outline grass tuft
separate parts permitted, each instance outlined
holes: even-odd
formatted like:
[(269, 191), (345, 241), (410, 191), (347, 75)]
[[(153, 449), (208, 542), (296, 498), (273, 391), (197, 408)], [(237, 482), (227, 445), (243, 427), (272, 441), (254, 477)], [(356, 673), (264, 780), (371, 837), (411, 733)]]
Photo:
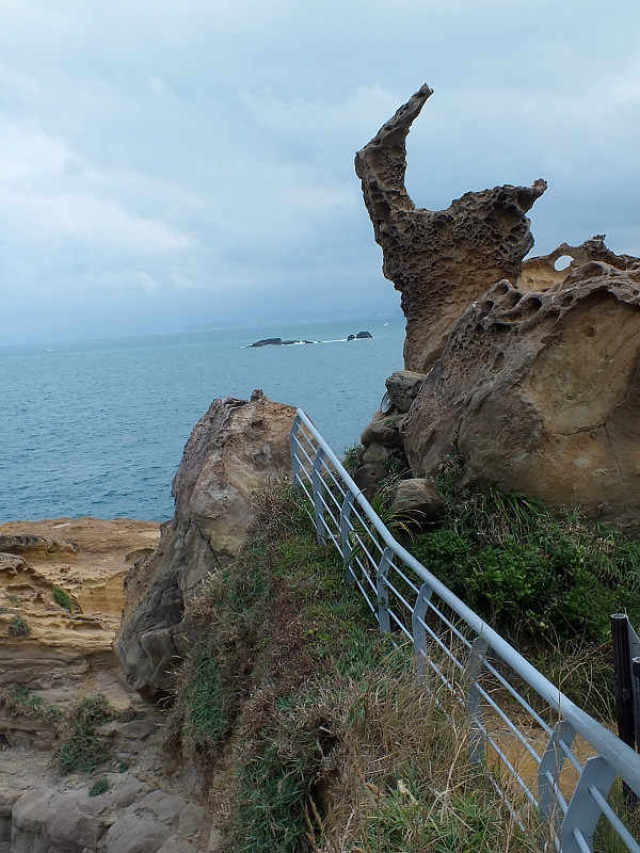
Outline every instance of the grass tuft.
[(54, 587), (52, 596), (55, 602), (70, 613), (73, 611), (73, 602), (69, 594), (63, 589), (59, 587)]
[(94, 785), (90, 789), (88, 793), (88, 797), (94, 797), (99, 796), (105, 793), (109, 790), (109, 782), (107, 778), (103, 777), (96, 781)]
[(15, 615), (8, 624), (8, 636), (13, 638), (26, 637), (30, 635), (31, 631), (30, 627), (25, 619), (19, 615)]
[(67, 737), (55, 753), (55, 758), (59, 771), (64, 774), (76, 771), (90, 773), (107, 760), (109, 753), (109, 746), (106, 740), (97, 735), (96, 730), (99, 726), (113, 718), (114, 714), (105, 697), (100, 694), (84, 699), (76, 706), (68, 722)]

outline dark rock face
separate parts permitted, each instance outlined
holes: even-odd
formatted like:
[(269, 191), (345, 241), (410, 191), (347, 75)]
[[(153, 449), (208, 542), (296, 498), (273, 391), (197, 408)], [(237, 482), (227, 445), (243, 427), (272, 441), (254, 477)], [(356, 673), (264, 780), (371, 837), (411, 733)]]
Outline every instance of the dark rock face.
[(404, 185), (406, 165), (406, 137), (413, 122), (433, 91), (425, 84), (396, 113), (364, 148), (355, 155), (355, 170), (361, 181), (365, 203), (373, 225), (375, 238), (383, 250), (383, 273), (402, 294), (402, 306), (407, 322), (404, 352), (405, 369), (426, 373), (443, 351), (451, 327), (470, 302), (479, 297), (494, 282), (505, 277), (515, 281), (520, 274), (522, 259), (534, 244), (526, 213), (546, 188), (546, 181), (538, 180), (530, 187), (507, 185), (477, 193), (467, 193), (442, 212), (416, 208)]
[(184, 450), (182, 461), (173, 481), (175, 517), (163, 527), (159, 547), (147, 560), (136, 562), (129, 572), (125, 583), (126, 601), (122, 624), (115, 645), (129, 685), (150, 698), (167, 690), (173, 661), (186, 642), (181, 624), (188, 601), (204, 578), (237, 555), (245, 541), (254, 519), (253, 495), (271, 480), (290, 476), (289, 434), (296, 411), (291, 407), (268, 400), (263, 394), (254, 392), (251, 402), (230, 398), (216, 400), (194, 428)]

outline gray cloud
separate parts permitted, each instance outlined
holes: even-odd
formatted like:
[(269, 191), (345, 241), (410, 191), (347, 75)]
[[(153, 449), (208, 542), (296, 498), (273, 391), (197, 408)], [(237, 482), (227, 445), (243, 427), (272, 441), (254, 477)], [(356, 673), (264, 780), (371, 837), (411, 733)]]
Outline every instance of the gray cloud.
[(352, 167), (353, 153), (373, 135), (381, 122), (425, 80), (437, 90), (409, 137), (408, 186), (417, 204), (439, 209), (467, 190), (546, 177), (551, 187), (532, 212), (537, 252), (606, 231), (612, 248), (640, 254), (639, 169), (640, 50), (636, 38), (639, 14), (632, 0), (616, 4), (615, 15), (592, 0), (509, 2), (505, 0), (360, 0), (299, 3), (289, 0), (188, 0), (179, 4), (158, 0), (112, 0), (107, 5), (68, 0), (57, 5), (33, 0), (3, 0), (0, 35), (0, 132), (4, 143), (0, 169), (0, 287), (4, 343), (72, 335), (108, 335), (209, 323), (275, 321), (346, 312), (391, 311), (398, 297), (380, 274), (380, 253), (374, 243)]

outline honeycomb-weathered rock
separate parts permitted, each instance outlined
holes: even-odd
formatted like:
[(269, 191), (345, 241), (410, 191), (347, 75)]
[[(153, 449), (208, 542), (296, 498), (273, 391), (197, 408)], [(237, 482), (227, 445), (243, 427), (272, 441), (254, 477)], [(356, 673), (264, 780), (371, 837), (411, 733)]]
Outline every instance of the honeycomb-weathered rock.
[(462, 456), (466, 481), (496, 481), (501, 487), (540, 497), (551, 504), (578, 505), (592, 514), (636, 525), (640, 499), (640, 261), (629, 256), (613, 256), (624, 269), (599, 260), (576, 265), (561, 283), (541, 292), (521, 291), (505, 280), (494, 285), (482, 298), (470, 304), (450, 334), (446, 349), (425, 380), (403, 425), (405, 451), (416, 477), (432, 474), (454, 448)]
[(441, 354), (451, 327), (470, 302), (479, 297), (493, 283), (505, 277), (515, 282), (521, 271), (522, 259), (534, 245), (526, 213), (546, 188), (545, 180), (536, 180), (531, 187), (505, 185), (481, 192), (470, 192), (453, 201), (448, 209), (439, 211), (416, 208), (405, 187), (406, 153), (405, 141), (411, 125), (433, 92), (424, 84), (356, 155), (354, 169), (361, 180), (364, 198), (374, 229), (375, 239), (383, 249), (383, 272), (402, 294), (402, 307), (407, 320), (404, 354), (405, 369), (426, 373)]

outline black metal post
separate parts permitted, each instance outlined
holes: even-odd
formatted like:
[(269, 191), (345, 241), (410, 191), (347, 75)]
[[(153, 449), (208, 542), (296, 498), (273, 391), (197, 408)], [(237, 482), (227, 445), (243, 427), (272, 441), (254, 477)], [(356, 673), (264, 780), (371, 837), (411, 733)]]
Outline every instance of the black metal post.
[[(634, 718), (634, 710), (631, 677), (631, 664), (629, 640), (626, 614), (617, 613), (611, 615), (611, 627), (613, 647), (616, 713), (619, 738), (633, 748), (636, 749), (636, 724)], [(625, 801), (629, 807), (635, 806), (638, 800), (635, 794), (627, 785), (623, 783), (623, 793)]]

